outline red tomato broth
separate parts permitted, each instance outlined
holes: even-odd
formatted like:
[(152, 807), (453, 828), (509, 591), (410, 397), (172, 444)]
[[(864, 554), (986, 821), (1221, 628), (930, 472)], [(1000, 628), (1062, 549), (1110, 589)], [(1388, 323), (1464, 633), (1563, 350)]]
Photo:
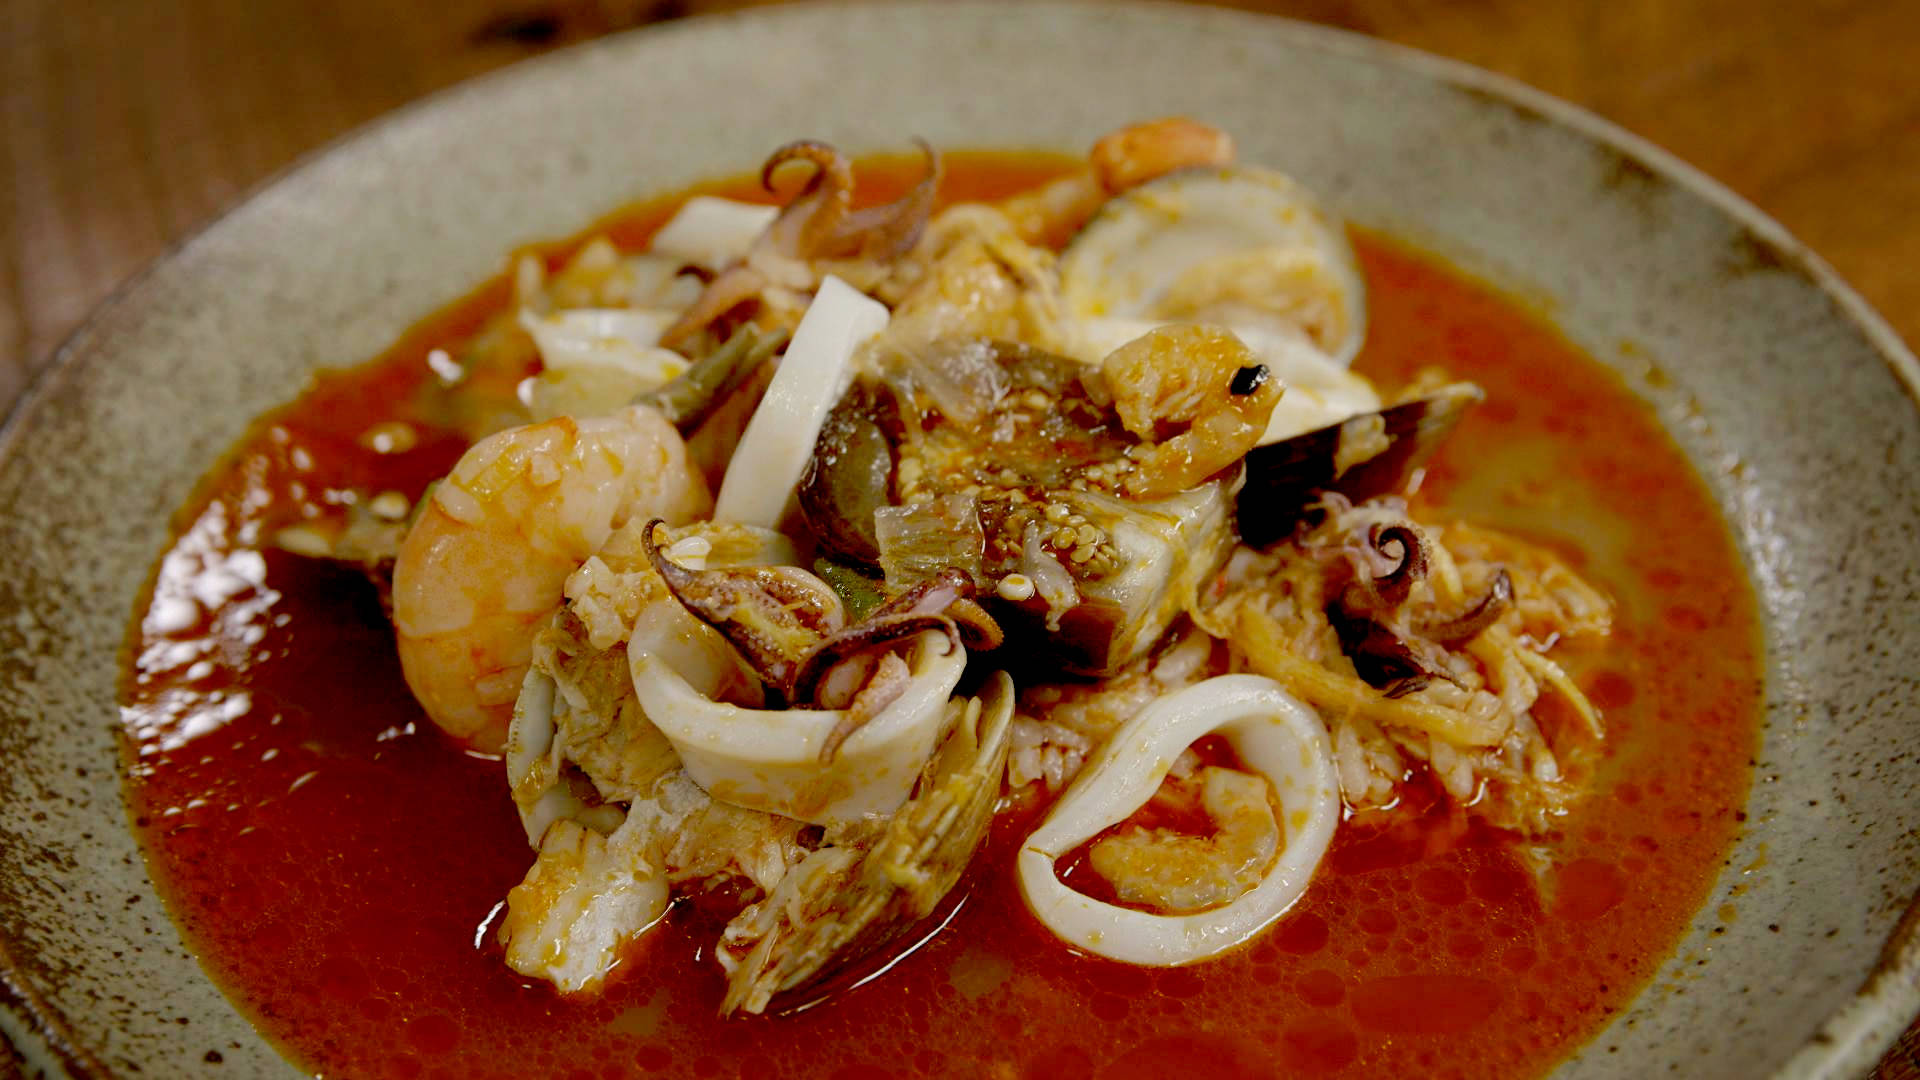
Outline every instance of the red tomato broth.
[[(332, 1076), (431, 1077), (1054, 1075), (1505, 1075), (1544, 1072), (1644, 987), (1701, 903), (1737, 828), (1756, 738), (1758, 642), (1752, 596), (1714, 503), (1647, 408), (1614, 377), (1496, 292), (1376, 235), (1357, 234), (1372, 310), (1362, 370), (1393, 387), (1427, 364), (1479, 381), (1490, 395), (1430, 468), (1422, 495), (1429, 512), (1517, 530), (1562, 549), (1622, 602), (1615, 634), (1603, 647), (1556, 653), (1606, 711), (1610, 740), (1586, 799), (1550, 839), (1549, 899), (1507, 837), (1427, 799), (1349, 820), (1306, 897), (1270, 932), (1218, 960), (1186, 969), (1144, 970), (1073, 954), (1028, 915), (1013, 884), (1012, 855), (1034, 812), (1004, 816), (931, 938), (879, 975), (788, 1016), (717, 1018), (723, 980), (709, 949), (724, 918), (702, 903), (684, 903), (627, 955), (602, 996), (571, 1001), (506, 969), (492, 935), (499, 903), (532, 861), (498, 762), (465, 755), (437, 736), (407, 692), (371, 587), (352, 573), (260, 548), (267, 531), (349, 491), (419, 491), (458, 457), (459, 437), (435, 425), (428, 348), (457, 344), (506, 298), (500, 280), (424, 323), (370, 366), (322, 376), (302, 399), (266, 420), (189, 506), (132, 638), (124, 692), (129, 811), (168, 909), (209, 974), (291, 1059)], [(991, 197), (1058, 173), (1065, 160), (1051, 155), (949, 155), (946, 197)], [(412, 452), (380, 456), (359, 443), (365, 427), (387, 418), (414, 421), (424, 434)], [(633, 248), (671, 211), (672, 198), (640, 205), (599, 227)], [(904, 190), (918, 166), (903, 158), (862, 169), (868, 198)], [(700, 188), (741, 197), (755, 190), (744, 178)], [(555, 261), (579, 241), (538, 249)]]

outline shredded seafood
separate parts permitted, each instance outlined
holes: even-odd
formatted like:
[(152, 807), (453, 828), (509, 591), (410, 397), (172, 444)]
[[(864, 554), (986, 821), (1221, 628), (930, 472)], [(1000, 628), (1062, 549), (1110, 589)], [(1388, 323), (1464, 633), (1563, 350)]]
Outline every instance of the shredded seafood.
[[(830, 145), (802, 140), (776, 150), (761, 176), (781, 208), (695, 197), (637, 253), (595, 239), (552, 270), (531, 256), (515, 266), (513, 306), (480, 330), (442, 378), (498, 390), (448, 420), (477, 441), (417, 507), (286, 530), (282, 546), (391, 575), (392, 618), (406, 679), (434, 724), (472, 751), (500, 754), (534, 857), (499, 927), (507, 964), (568, 994), (592, 993), (688, 892), (732, 912), (710, 954), (729, 980), (722, 1011), (761, 1012), (882, 950), (954, 889), (1001, 809), (1052, 803), (1014, 857), (1022, 893), (1040, 922), (1071, 947), (1137, 965), (1197, 964), (1259, 934), (1306, 892), (1343, 816), (1381, 810), (1417, 786), (1498, 827), (1540, 834), (1577, 799), (1606, 724), (1557, 658), (1563, 643), (1607, 636), (1612, 602), (1549, 550), (1471, 523), (1433, 520), (1410, 494), (1421, 461), (1483, 393), (1436, 377), (1390, 395), (1347, 368), (1366, 334), (1365, 289), (1342, 226), (1291, 179), (1238, 164), (1226, 133), (1177, 117), (1114, 131), (1062, 178), (994, 204), (938, 205), (942, 159), (927, 146), (921, 179), (893, 203), (860, 207), (853, 164)], [(1057, 864), (1081, 849), (1112, 902), (1070, 886)], [(1180, 828), (1137, 817), (1153, 802), (1187, 808)]]

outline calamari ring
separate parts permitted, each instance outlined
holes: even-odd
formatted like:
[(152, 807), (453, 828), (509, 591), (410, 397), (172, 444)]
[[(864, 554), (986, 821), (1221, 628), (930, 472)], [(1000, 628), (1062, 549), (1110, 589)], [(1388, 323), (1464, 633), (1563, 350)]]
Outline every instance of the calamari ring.
[[(1178, 966), (1206, 959), (1249, 939), (1281, 916), (1304, 892), (1326, 851), (1340, 817), (1338, 780), (1328, 735), (1316, 714), (1267, 677), (1241, 674), (1216, 677), (1156, 701), (1118, 730), (1087, 765), (1020, 851), (1017, 864), (1021, 891), (1031, 910), (1052, 933), (1079, 949), (1122, 962), (1148, 966)], [(1257, 886), (1223, 906), (1194, 914), (1162, 915), (1104, 903), (1069, 888), (1055, 873), (1055, 863), (1065, 854), (1133, 813), (1153, 795), (1176, 757), (1195, 740), (1214, 731), (1224, 736), (1245, 762), (1270, 782), (1281, 803), (1284, 846)]]

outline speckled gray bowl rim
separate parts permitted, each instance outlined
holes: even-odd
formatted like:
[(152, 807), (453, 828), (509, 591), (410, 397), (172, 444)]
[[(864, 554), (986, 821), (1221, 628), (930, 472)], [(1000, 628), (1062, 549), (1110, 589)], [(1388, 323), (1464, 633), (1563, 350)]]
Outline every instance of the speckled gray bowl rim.
[[(1092, 9), (1070, 2), (1020, 7), (981, 0), (959, 3), (927, 2), (899, 4), (806, 5), (700, 18), (637, 33), (651, 37), (719, 34), (748, 23), (789, 27), (818, 20), (860, 19), (922, 30), (937, 20), (1037, 18), (1133, 23), (1142, 30), (1186, 24), (1267, 37), (1293, 48), (1348, 62), (1380, 65), (1423, 77), (1440, 89), (1455, 89), (1530, 122), (1539, 121), (1570, 131), (1626, 162), (1635, 183), (1675, 186), (1726, 216), (1759, 245), (1759, 262), (1804, 278), (1824, 295), (1886, 365), (1910, 403), (1920, 401), (1920, 365), (1887, 324), (1827, 264), (1750, 203), (1669, 153), (1605, 120), (1518, 82), (1468, 65), (1334, 29), (1237, 12), (1131, 0)], [(1773, 1074), (1780, 1078), (1839, 1077), (1865, 1073), (1920, 1008), (1920, 898), (1913, 899), (1880, 945), (1858, 990)], [(0, 428), (0, 465), (11, 465), (24, 432), (109, 346), (101, 344), (116, 317), (135, 318), (152, 282), (164, 279), (187, 255), (219, 234), (226, 215), (200, 229), (118, 288), (42, 367)], [(565, 49), (430, 95), (319, 148), (235, 202), (229, 215), (329, 162), (368, 151), (383, 135), (470, 100), (512, 95), (518, 85), (607, 50), (634, 47), (631, 34)], [(51, 1007), (17, 957), (11, 926), (0, 929), (0, 1028), (29, 1067), (53, 1074), (110, 1075), (67, 1018)], [(7, 864), (22, 854), (11, 829), (5, 833)], [(1499, 280), (1499, 264), (1477, 265), (1468, 257), (1468, 267)], [(587, 207), (576, 223), (582, 225), (612, 206)], [(1575, 1051), (1575, 1061), (1592, 1053), (1605, 1034)], [(1674, 427), (1674, 412), (1663, 408), (1663, 418)], [(1726, 874), (1710, 896), (1725, 892)], [(1667, 1061), (1669, 1071), (1683, 1071), (1680, 1062)]]

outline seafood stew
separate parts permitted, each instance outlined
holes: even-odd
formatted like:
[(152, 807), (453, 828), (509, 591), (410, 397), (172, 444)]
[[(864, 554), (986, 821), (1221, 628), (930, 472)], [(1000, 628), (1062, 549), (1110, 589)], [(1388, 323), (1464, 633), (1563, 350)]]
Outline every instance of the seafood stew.
[(768, 163), (786, 208), (676, 199), (610, 224), (601, 237), (519, 260), (513, 277), (269, 420), (191, 512), (154, 585), (127, 690), (131, 804), (174, 912), (214, 973), (300, 1061), (360, 1076), (578, 1062), (589, 1074), (878, 1071), (1139, 1071), (1197, 1057), (1229, 1072), (1526, 1071), (1550, 1066), (1639, 988), (1703, 894), (1743, 799), (1757, 706), (1752, 605), (1712, 503), (1646, 411), (1594, 365), (1501, 298), (1376, 236), (1349, 236), (1283, 176), (1234, 164), (1223, 134), (1165, 122), (1106, 138), (1087, 162), (972, 154), (853, 168), (828, 147), (795, 143)]

